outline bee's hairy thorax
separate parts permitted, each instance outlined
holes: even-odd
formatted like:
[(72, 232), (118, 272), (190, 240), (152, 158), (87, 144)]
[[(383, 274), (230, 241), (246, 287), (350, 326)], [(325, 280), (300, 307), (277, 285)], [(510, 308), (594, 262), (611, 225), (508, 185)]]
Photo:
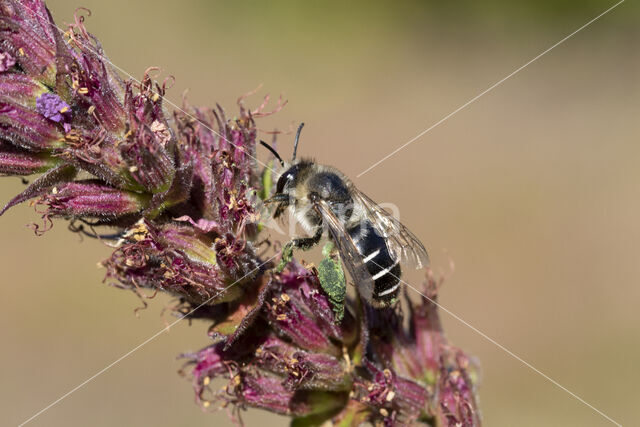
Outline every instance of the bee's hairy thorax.
[(290, 206), (298, 221), (308, 232), (312, 232), (322, 225), (322, 217), (312, 208), (308, 197), (311, 192), (319, 195), (321, 199), (327, 202), (336, 216), (347, 226), (358, 222), (361, 210), (358, 204), (354, 204), (354, 200), (351, 195), (352, 184), (342, 173), (333, 168), (309, 162), (302, 162), (298, 164), (299, 170), (293, 193), (294, 205)]

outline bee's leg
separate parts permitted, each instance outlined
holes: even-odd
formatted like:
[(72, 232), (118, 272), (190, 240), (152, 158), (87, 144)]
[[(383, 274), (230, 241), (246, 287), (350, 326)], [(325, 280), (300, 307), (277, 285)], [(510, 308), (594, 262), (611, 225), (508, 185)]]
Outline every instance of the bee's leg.
[(308, 250), (317, 244), (321, 239), (323, 232), (323, 227), (318, 227), (317, 231), (312, 237), (302, 238), (298, 238), (293, 240), (287, 244), (296, 248), (304, 250)]
[(309, 249), (319, 242), (322, 236), (323, 228), (318, 226), (318, 229), (314, 235), (314, 236), (306, 238), (300, 238), (294, 239), (286, 244), (281, 251), (282, 255), (281, 261), (276, 268), (276, 272), (281, 272), (292, 258), (294, 248), (298, 248), (303, 250), (307, 250)]

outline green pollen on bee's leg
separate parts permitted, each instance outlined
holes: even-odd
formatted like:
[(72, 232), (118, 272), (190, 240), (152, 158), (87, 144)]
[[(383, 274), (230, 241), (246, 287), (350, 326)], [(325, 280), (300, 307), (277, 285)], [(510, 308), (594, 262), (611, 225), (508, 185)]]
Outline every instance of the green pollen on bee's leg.
[(337, 321), (341, 321), (344, 316), (344, 310), (346, 295), (346, 279), (339, 260), (335, 260), (330, 254), (333, 246), (330, 242), (322, 249), (325, 256), (318, 266), (318, 278), (323, 289), (326, 293), (332, 306)]

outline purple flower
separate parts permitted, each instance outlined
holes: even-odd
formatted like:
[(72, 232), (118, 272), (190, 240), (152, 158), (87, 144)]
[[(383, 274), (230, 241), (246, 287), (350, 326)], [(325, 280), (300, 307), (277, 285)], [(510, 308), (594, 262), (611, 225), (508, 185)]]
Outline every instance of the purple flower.
[(36, 107), (39, 113), (48, 119), (53, 121), (59, 123), (68, 118), (71, 111), (70, 106), (58, 96), (49, 92), (45, 92), (36, 99)]
[[(430, 425), (435, 418), (445, 425), (479, 426), (480, 421), (475, 399), (474, 370), (466, 355), (446, 341), (439, 325), (437, 306), (430, 302), (417, 305), (411, 302), (410, 328), (405, 328), (402, 316), (396, 311), (371, 310), (368, 314), (370, 321), (370, 343), (365, 347), (358, 330), (362, 325), (362, 318), (357, 305), (350, 305), (342, 322), (337, 323), (326, 296), (320, 287), (314, 272), (295, 262), (289, 264), (283, 273), (273, 276), (250, 301), (249, 306), (240, 305), (234, 315), (228, 315), (215, 327), (217, 343), (187, 357), (194, 366), (192, 373), (199, 401), (205, 408), (216, 402), (223, 406), (231, 402), (238, 409), (255, 407), (314, 421), (330, 420), (341, 425), (359, 425), (365, 421), (380, 425)], [(207, 386), (216, 378), (228, 378), (229, 384), (221, 391), (215, 392)], [(435, 296), (435, 282), (430, 278), (423, 291)], [(310, 406), (309, 396), (326, 396)], [(225, 333), (221, 327), (228, 328), (234, 321), (237, 326)], [(427, 319), (424, 330), (413, 329)], [(322, 405), (330, 395), (330, 409)]]
[[(171, 311), (177, 316), (206, 322), (211, 343), (204, 350), (184, 355), (190, 368), (197, 400), (203, 408), (231, 407), (236, 422), (242, 409), (252, 407), (290, 416), (297, 425), (318, 425), (327, 420), (341, 426), (373, 425), (406, 425), (479, 426), (474, 364), (445, 338), (436, 306), (438, 284), (429, 275), (422, 291), (430, 298), (418, 304), (406, 298), (405, 309), (373, 309), (355, 298), (347, 298), (342, 316), (337, 316), (331, 298), (323, 291), (315, 267), (295, 260), (278, 269), (260, 232), (262, 220), (256, 194), (269, 194), (256, 161), (257, 128), (254, 120), (264, 116), (268, 98), (254, 111), (239, 101), (239, 111), (232, 120), (219, 105), (214, 109), (190, 107), (169, 114), (163, 105), (166, 86), (154, 81), (148, 68), (140, 82), (123, 81), (108, 64), (98, 41), (84, 27), (83, 18), (78, 15), (64, 38), (58, 33), (43, 0), (3, 0), (0, 8), (0, 175), (28, 176), (38, 174), (0, 213), (29, 199), (44, 219), (44, 228), (34, 226), (39, 235), (51, 227), (53, 218), (66, 218), (72, 231), (110, 241), (114, 251), (102, 264), (106, 270), (105, 281), (119, 288), (132, 290), (144, 303), (161, 291), (177, 297)], [(216, 378), (226, 384), (221, 388), (213, 385)], [(278, 100), (277, 111), (285, 104)]]

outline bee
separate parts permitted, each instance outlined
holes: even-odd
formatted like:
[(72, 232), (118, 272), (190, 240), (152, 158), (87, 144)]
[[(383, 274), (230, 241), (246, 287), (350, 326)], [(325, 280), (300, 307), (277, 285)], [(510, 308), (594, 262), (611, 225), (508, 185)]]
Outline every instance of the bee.
[(357, 188), (343, 173), (332, 167), (320, 165), (309, 159), (296, 159), (300, 134), (304, 123), (297, 130), (291, 162), (285, 163), (275, 149), (263, 141), (260, 142), (278, 159), (284, 170), (277, 181), (275, 194), (264, 202), (268, 204), (275, 203), (276, 207), (273, 216), (277, 219), (288, 209), (311, 237), (294, 238), (288, 245), (305, 250), (317, 244), (328, 229), (328, 236), (335, 246), (360, 295), (373, 307), (384, 308), (394, 304), (400, 290), (401, 264), (406, 261), (418, 268), (426, 267), (429, 262), (427, 251), (417, 237), (395, 218)]

